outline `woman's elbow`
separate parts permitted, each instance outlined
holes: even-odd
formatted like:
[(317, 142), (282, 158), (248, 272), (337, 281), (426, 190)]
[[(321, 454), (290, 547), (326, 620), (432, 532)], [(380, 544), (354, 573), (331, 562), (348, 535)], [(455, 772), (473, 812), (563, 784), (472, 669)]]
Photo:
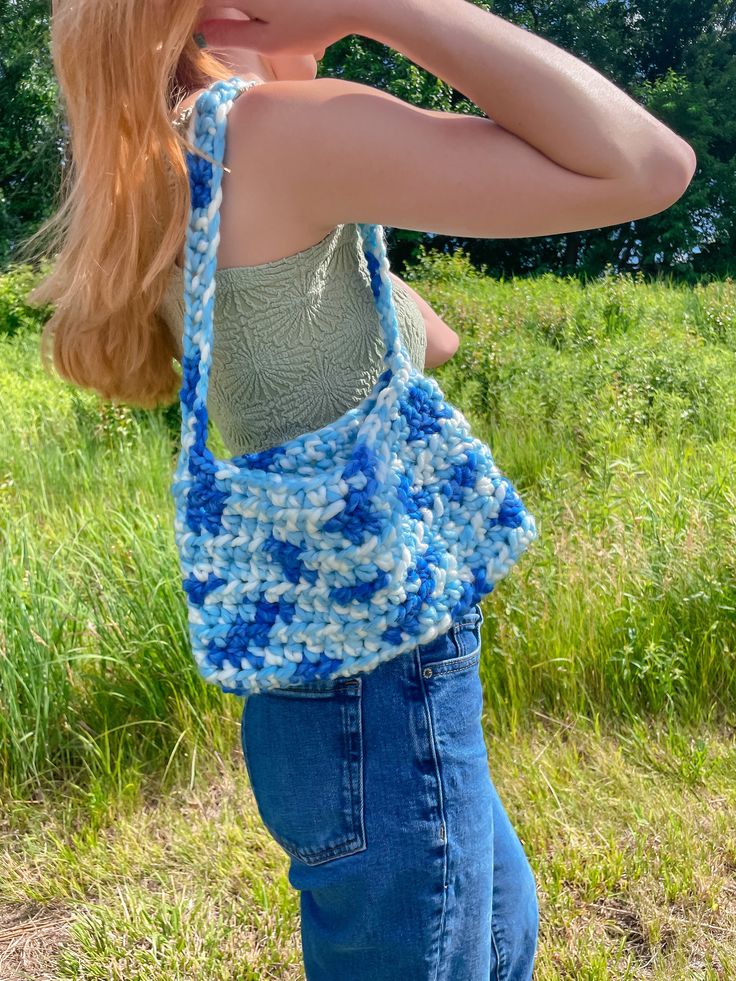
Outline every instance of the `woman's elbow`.
[(449, 361), (455, 354), (459, 346), (460, 339), (458, 334), (443, 324), (445, 328), (442, 332), (440, 337), (432, 336), (427, 331), (427, 346), (425, 356), (425, 369), (435, 368)]

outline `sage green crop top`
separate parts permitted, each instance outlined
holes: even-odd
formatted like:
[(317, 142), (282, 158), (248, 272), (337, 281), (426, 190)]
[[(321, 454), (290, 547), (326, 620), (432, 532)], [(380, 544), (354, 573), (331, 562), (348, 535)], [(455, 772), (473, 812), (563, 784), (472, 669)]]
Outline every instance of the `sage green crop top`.
[[(207, 402), (208, 413), (231, 456), (266, 449), (333, 422), (368, 396), (382, 370), (385, 348), (357, 223), (347, 223), (336, 226), (325, 238), (300, 252), (262, 264), (217, 270), (213, 314), (213, 343)], [(426, 335), (422, 312), (403, 285), (391, 282), (400, 332), (415, 368), (424, 370)], [(174, 336), (181, 357), (184, 314), (184, 271), (174, 264), (164, 297), (158, 310)]]

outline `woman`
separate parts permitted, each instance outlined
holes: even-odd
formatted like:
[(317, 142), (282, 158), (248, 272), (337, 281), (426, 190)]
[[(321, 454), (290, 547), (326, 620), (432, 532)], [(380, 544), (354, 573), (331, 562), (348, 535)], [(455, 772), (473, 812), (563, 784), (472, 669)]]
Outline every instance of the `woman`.
[[(477, 238), (547, 235), (615, 224), (663, 211), (684, 193), (696, 163), (690, 146), (591, 68), (542, 39), (462, 0), (233, 0), (227, 8), (191, 0), (80, 0), (55, 5), (53, 41), (55, 63), (69, 118), (76, 173), (64, 205), (51, 224), (61, 245), (53, 272), (31, 298), (57, 305), (46, 336), (53, 339), (54, 364), (63, 377), (108, 396), (147, 406), (177, 397), (179, 380), (171, 361), (180, 351), (182, 250), (189, 206), (184, 157), (186, 113), (214, 79), (235, 75), (258, 81), (237, 99), (229, 115), (221, 216), (211, 393), (213, 417), (231, 454), (268, 446), (328, 423), (365, 398), (381, 369), (381, 340), (355, 233), (357, 221)], [(341, 685), (265, 692), (246, 698), (241, 729), (244, 755), (261, 818), (290, 858), (289, 881), (300, 892), (302, 944), (308, 980), (475, 981), (530, 979), (537, 944), (538, 910), (533, 872), (492, 785), (481, 723), (482, 691), (478, 670), (483, 615), (477, 603), (446, 634)], [(475, 101), (489, 118), (425, 111), (357, 82), (313, 77), (324, 47), (355, 32), (392, 46)], [(403, 331), (421, 368), (440, 364), (453, 354), (457, 338), (416, 294), (395, 277)], [(198, 27), (220, 60), (191, 40)]]

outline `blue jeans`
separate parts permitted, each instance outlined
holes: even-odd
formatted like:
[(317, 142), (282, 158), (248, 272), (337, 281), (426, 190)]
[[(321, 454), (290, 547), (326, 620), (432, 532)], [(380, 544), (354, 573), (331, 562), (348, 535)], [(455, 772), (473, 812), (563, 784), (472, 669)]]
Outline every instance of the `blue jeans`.
[(537, 894), (531, 867), (492, 784), (481, 722), (483, 699), (479, 671), (482, 613), (477, 604), (442, 636), (351, 677), (311, 684), (308, 688), (258, 693), (245, 698), (241, 730), (244, 758), (261, 819), (270, 834), (290, 858), (289, 883), (300, 892), (301, 942), (307, 981), (526, 981), (531, 978), (538, 933)]

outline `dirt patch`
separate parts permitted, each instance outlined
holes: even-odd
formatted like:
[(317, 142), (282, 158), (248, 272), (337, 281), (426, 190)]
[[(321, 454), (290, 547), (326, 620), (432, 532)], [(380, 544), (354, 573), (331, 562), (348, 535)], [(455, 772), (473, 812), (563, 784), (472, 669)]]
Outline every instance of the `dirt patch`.
[(71, 916), (71, 912), (63, 907), (26, 902), (22, 903), (0, 903), (0, 981), (58, 981), (55, 966), (58, 953), (69, 941), (68, 926)]
[(603, 917), (605, 930), (612, 936), (624, 936), (627, 950), (636, 957), (640, 964), (650, 964), (653, 959), (654, 953), (647, 931), (637, 910), (632, 906), (619, 899), (615, 903), (600, 901), (594, 904), (598, 912)]

